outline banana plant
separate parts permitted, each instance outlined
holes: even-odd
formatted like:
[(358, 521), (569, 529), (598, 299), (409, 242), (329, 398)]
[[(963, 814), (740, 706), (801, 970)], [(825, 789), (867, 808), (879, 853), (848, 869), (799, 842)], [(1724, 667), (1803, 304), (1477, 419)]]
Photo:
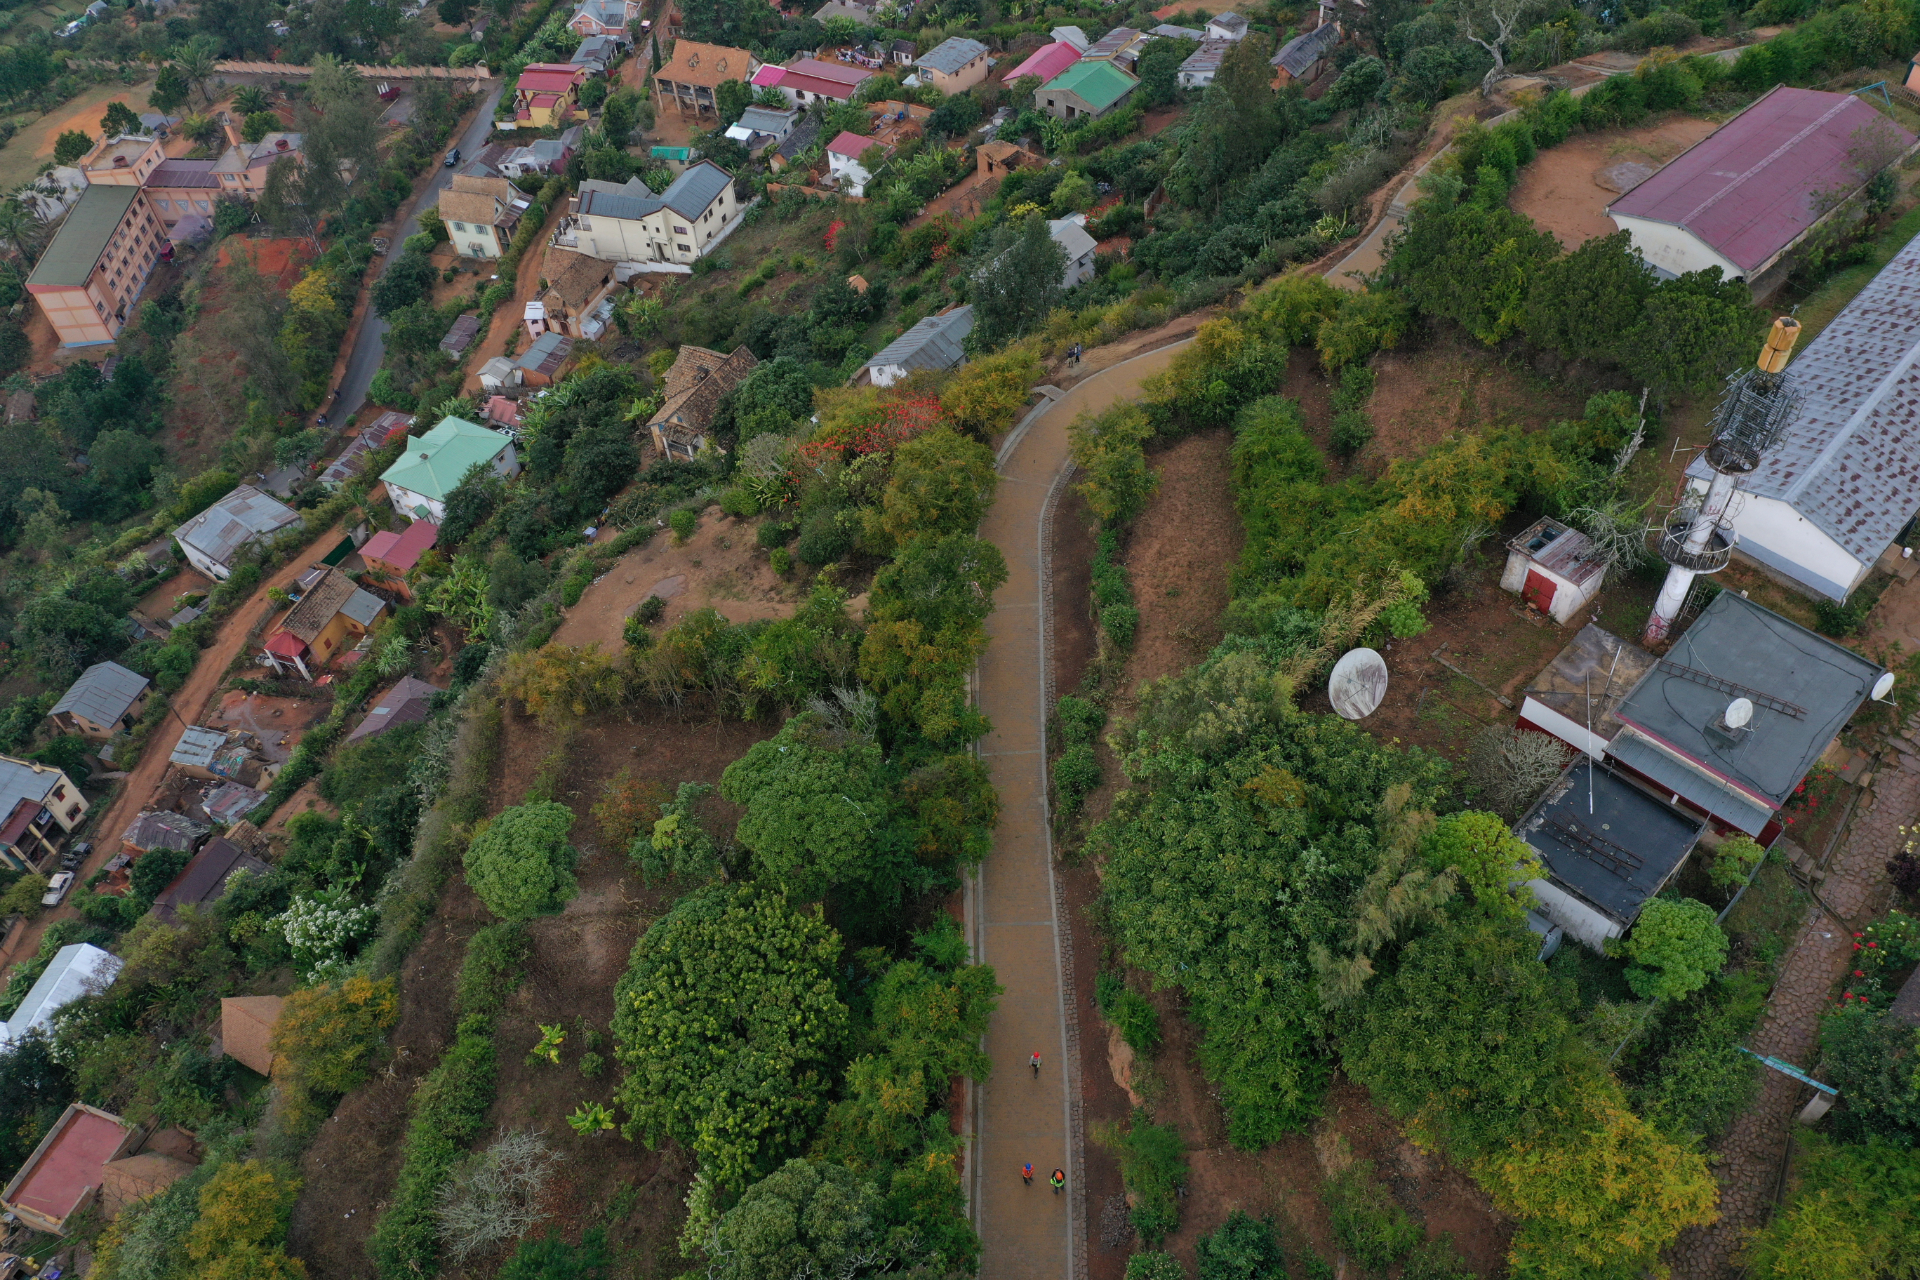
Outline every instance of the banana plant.
[(544, 1060), (553, 1065), (559, 1065), (561, 1060), (561, 1048), (567, 1036), (563, 1024), (548, 1025), (538, 1024), (542, 1037), (529, 1053), (528, 1058), (529, 1063)]
[(577, 1110), (567, 1117), (567, 1122), (576, 1134), (585, 1137), (615, 1127), (615, 1117), (611, 1110), (598, 1102), (583, 1102)]

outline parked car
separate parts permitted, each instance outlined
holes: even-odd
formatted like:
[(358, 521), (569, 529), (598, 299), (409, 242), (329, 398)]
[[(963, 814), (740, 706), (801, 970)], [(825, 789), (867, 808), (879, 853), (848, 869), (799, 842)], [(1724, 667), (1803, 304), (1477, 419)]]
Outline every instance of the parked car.
[(388, 237), (382, 236), (374, 236), (371, 240), (372, 247), (376, 255), (385, 255), (389, 252), (390, 244)]
[(455, 147), (448, 152), (444, 162), (444, 166), (449, 168), (453, 167), (459, 163), (461, 158), (461, 152), (459, 148)]
[(55, 37), (63, 39), (70, 38), (84, 29), (88, 24), (87, 19), (83, 18), (68, 23), (57, 29)]
[(42, 899), (42, 906), (54, 906), (59, 904), (75, 878), (73, 873), (62, 871), (51, 877), (48, 888)]

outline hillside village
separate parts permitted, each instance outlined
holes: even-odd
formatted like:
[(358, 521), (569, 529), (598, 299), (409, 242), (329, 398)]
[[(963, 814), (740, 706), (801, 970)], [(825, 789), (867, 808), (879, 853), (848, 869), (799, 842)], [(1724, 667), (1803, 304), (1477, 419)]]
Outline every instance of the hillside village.
[(1920, 1259), (1920, 558), (1920, 388), (1920, 8), (1903, 0), (1562, 8), (1511, 0), (1268, 0), (1238, 9), (996, 0), (511, 0), (49, 3), (0, 11), (0, 1148), (0, 1280), (480, 1280), (918, 1276), (1096, 1280), (1899, 1279)]

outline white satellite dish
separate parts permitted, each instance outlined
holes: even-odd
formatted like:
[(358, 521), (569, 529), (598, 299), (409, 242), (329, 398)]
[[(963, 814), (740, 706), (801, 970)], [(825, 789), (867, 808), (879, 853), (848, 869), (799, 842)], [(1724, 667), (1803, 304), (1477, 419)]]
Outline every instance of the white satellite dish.
[(1876, 701), (1885, 700), (1894, 685), (1896, 678), (1893, 672), (1885, 672), (1875, 683), (1871, 692), (1872, 699)]
[(1751, 700), (1743, 697), (1734, 699), (1728, 706), (1724, 714), (1724, 720), (1728, 727), (1736, 730), (1747, 726), (1752, 718), (1754, 706)]
[(1342, 717), (1351, 720), (1360, 720), (1378, 709), (1388, 688), (1389, 674), (1382, 655), (1369, 648), (1357, 648), (1343, 655), (1335, 665), (1329, 678), (1328, 693), (1334, 710)]

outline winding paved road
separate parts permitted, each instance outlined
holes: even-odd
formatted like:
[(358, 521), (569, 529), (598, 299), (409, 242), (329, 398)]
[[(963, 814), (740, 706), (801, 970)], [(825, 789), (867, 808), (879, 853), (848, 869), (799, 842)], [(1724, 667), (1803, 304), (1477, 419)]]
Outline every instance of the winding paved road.
[[(979, 533), (1002, 551), (1010, 575), (986, 624), (990, 644), (977, 669), (979, 705), (994, 727), (978, 745), (1003, 806), (992, 850), (968, 892), (967, 915), (977, 957), (993, 967), (1006, 992), (985, 1036), (994, 1076), (973, 1093), (974, 1139), (969, 1202), (983, 1243), (982, 1280), (1080, 1280), (1087, 1272), (1076, 999), (1070, 988), (1069, 937), (1055, 885), (1046, 781), (1046, 726), (1049, 709), (1048, 534), (1053, 505), (1068, 475), (1067, 426), (1079, 412), (1137, 396), (1141, 381), (1164, 368), (1182, 343), (1176, 343), (1094, 374), (1026, 419), (1001, 448), (999, 494)], [(1045, 1183), (1055, 1167), (1067, 1173), (1067, 1192), (1056, 1195)], [(1033, 1185), (1024, 1185), (1018, 1171), (1028, 1161), (1035, 1167)], [(1032, 1052), (1043, 1055), (1038, 1075), (1027, 1067)]]
[[(370, 384), (383, 359), (386, 323), (369, 309), (357, 338), (332, 407), (326, 411), (333, 422), (341, 422), (364, 405)], [(443, 167), (420, 194), (394, 238), (381, 270), (382, 277), (391, 268), (406, 237), (419, 232), (418, 211), (437, 202), (437, 194), (448, 187), (455, 170)], [(497, 80), (473, 120), (456, 142), (464, 157), (471, 157), (484, 145), (493, 125), (493, 115), (504, 87)]]

